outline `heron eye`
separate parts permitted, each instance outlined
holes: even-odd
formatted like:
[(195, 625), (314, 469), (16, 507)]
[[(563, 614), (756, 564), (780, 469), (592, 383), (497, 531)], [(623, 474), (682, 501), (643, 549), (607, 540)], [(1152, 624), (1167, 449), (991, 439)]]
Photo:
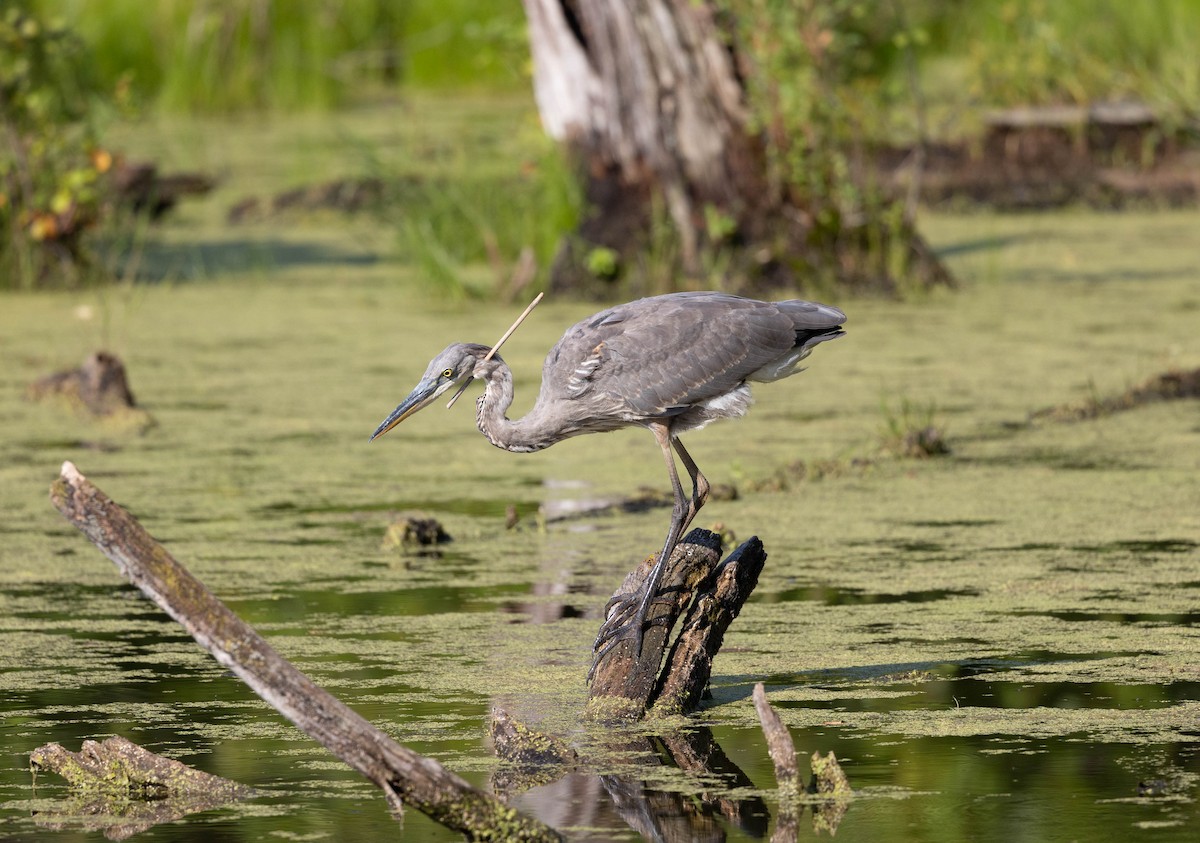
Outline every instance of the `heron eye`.
[(454, 374), (453, 369), (448, 368), (442, 372), (442, 376), (447, 379), (452, 379)]

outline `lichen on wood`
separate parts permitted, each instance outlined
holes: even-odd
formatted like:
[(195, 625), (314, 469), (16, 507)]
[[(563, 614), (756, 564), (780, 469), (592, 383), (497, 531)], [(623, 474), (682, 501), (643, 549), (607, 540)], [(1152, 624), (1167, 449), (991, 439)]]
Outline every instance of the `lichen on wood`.
[(44, 745), (30, 753), (30, 766), (34, 774), (45, 771), (62, 776), (70, 785), (72, 796), (51, 810), (39, 812), (35, 820), (42, 827), (58, 830), (102, 830), (109, 840), (122, 840), (158, 824), (174, 821), (189, 814), (207, 810), (255, 796), (257, 792), (251, 787), (201, 771), (151, 752), (118, 735), (99, 742), (85, 739), (79, 752), (71, 752), (55, 742)]
[(101, 742), (85, 740), (77, 754), (56, 743), (45, 744), (31, 752), (30, 761), (32, 770), (53, 772), (65, 778), (73, 788), (87, 792), (100, 791), (141, 799), (162, 799), (170, 796), (195, 795), (227, 801), (245, 798), (255, 793), (253, 788), (197, 770), (182, 763), (153, 753), (119, 736), (112, 736)]

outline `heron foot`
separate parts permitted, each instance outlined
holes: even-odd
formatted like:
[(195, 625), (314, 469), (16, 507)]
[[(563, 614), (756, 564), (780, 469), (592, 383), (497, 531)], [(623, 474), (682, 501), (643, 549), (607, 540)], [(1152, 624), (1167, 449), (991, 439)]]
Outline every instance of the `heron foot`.
[[(594, 656), (587, 680), (590, 682), (599, 661), (621, 642), (632, 638), (635, 658), (640, 657), (641, 653), (645, 628), (649, 626), (666, 626), (670, 620), (664, 616), (647, 620), (643, 612), (643, 600), (640, 592), (615, 595), (605, 606), (606, 619), (602, 625), (593, 644)], [(652, 599), (649, 603), (658, 602)]]
[(626, 606), (606, 620), (593, 644), (594, 655), (587, 676), (587, 683), (592, 683), (596, 669), (603, 658), (615, 647), (632, 636), (634, 645), (634, 658), (640, 658), (645, 626), (667, 626), (668, 618), (662, 617), (650, 619), (641, 624), (637, 623), (635, 618), (636, 607), (631, 608)]

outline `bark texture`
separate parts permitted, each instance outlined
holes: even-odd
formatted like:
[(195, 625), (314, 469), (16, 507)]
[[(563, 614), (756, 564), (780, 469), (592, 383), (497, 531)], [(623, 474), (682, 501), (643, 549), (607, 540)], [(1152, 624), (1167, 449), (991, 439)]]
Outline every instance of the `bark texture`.
[(554, 830), (511, 809), (493, 797), (478, 790), (436, 762), (397, 743), (299, 671), (226, 606), (146, 532), (132, 516), (106, 496), (67, 461), (51, 489), (51, 500), (61, 513), (117, 565), (122, 574), (187, 630), (220, 664), (230, 670), (284, 716), (383, 790), (391, 806), (399, 812), (406, 803), (472, 839), (559, 840)]
[[(546, 133), (575, 149), (584, 165), (593, 213), (580, 228), (580, 237), (590, 243), (622, 250), (622, 240), (645, 232), (653, 199), (659, 197), (677, 232), (682, 266), (692, 273), (698, 269), (707, 205), (737, 220), (750, 219), (751, 204), (762, 202), (764, 182), (759, 144), (747, 131), (748, 110), (734, 62), (709, 4), (680, 0), (524, 0), (530, 28), (535, 94)], [(556, 270), (570, 283), (568, 263), (582, 255), (561, 255)]]
[[(694, 529), (676, 547), (660, 584), (658, 598), (650, 605), (640, 653), (634, 651), (634, 642), (630, 636), (622, 634), (610, 641), (597, 641), (590, 681), (589, 710), (596, 718), (618, 720), (640, 718), (645, 711), (658, 681), (660, 667), (674, 623), (687, 607), (698, 584), (706, 578), (717, 562), (720, 552), (720, 537), (708, 530)], [(650, 556), (629, 575), (614, 594), (614, 600), (639, 593), (655, 561), (655, 556)]]
[(755, 587), (767, 557), (761, 541), (755, 536), (736, 548), (699, 587), (697, 596), (685, 616), (680, 633), (672, 646), (652, 701), (654, 708), (666, 714), (696, 711), (711, 676), (712, 662), (723, 643), (724, 635)]
[[(722, 645), (725, 633), (754, 589), (767, 556), (757, 536), (745, 541), (717, 567), (721, 544), (718, 534), (695, 528), (677, 545), (660, 587), (659, 596), (650, 606), (641, 653), (634, 653), (632, 638), (623, 634), (606, 641), (606, 634), (616, 602), (639, 594), (656, 557), (650, 557), (629, 575), (613, 596), (609, 615), (597, 640), (590, 682), (589, 710), (593, 717), (615, 720), (638, 719), (649, 709), (664, 716), (695, 712), (710, 679), (713, 660)], [(684, 620), (673, 644), (670, 631), (681, 616)], [(670, 651), (664, 663), (663, 655), (670, 643)]]

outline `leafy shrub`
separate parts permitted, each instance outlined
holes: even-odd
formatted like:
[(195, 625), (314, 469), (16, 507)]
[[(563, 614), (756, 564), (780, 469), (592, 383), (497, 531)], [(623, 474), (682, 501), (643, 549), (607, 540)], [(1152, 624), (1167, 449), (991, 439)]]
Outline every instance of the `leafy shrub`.
[(89, 93), (83, 81), (81, 44), (63, 24), (49, 24), (21, 9), (19, 4), (0, 4), (0, 277), (0, 285), (26, 288), (55, 281), (78, 282), (81, 267), (86, 263), (80, 238), (100, 214), (99, 180), (112, 164), (111, 157), (97, 146), (88, 113)]

